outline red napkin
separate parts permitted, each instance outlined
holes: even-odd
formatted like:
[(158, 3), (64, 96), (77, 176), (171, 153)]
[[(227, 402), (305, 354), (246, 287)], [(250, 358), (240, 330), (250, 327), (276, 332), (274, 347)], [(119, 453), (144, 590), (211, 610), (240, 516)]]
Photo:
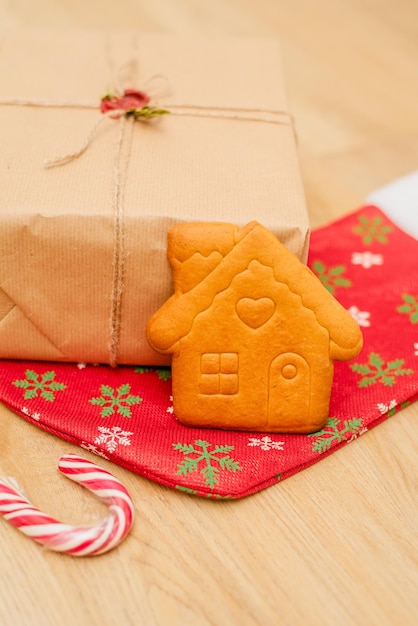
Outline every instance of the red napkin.
[(310, 435), (284, 435), (187, 428), (178, 423), (172, 409), (170, 372), (169, 368), (121, 367), (13, 361), (0, 361), (0, 398), (10, 409), (41, 428), (159, 483), (195, 495), (212, 498), (236, 498), (248, 495), (274, 484), (311, 465), (357, 438), (418, 398), (418, 242), (397, 227), (376, 207), (366, 206), (346, 217), (312, 233), (309, 265), (325, 285), (359, 322), (364, 335), (364, 348), (357, 358), (348, 362), (336, 362), (329, 418), (325, 429)]

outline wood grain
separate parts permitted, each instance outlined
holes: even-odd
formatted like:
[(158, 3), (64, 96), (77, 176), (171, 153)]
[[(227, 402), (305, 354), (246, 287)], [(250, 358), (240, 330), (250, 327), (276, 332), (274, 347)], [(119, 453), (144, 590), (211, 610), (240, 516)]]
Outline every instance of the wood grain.
[[(306, 471), (260, 493), (237, 502), (213, 502), (186, 496), (152, 483), (101, 460), (131, 490), (138, 512), (133, 531), (121, 548), (101, 557), (80, 560), (44, 551), (3, 522), (0, 526), (0, 623), (4, 626), (106, 625), (165, 626), (412, 626), (418, 623), (418, 516), (417, 479), (418, 405), (406, 409), (345, 448)], [(418, 167), (418, 3), (414, 0), (216, 0), (119, 0), (113, 3), (79, 0), (6, 0), (0, 4), (0, 25), (69, 28), (123, 28), (238, 36), (273, 36), (281, 39), (290, 102), (297, 124), (300, 159), (312, 223), (315, 227), (357, 207), (371, 190)], [(0, 405), (0, 473), (14, 476), (40, 508), (68, 522), (93, 521), (103, 514), (103, 507), (77, 486), (71, 484), (55, 470), (60, 454), (79, 450), (33, 427)]]

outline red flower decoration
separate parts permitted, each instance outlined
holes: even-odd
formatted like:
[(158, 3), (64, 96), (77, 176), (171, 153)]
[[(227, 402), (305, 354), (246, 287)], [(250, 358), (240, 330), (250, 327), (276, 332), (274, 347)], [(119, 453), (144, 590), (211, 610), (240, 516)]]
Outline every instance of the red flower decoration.
[(146, 93), (131, 89), (126, 89), (121, 96), (109, 94), (103, 97), (100, 104), (100, 109), (103, 114), (113, 110), (125, 110), (123, 111), (139, 110), (148, 104), (150, 99)]

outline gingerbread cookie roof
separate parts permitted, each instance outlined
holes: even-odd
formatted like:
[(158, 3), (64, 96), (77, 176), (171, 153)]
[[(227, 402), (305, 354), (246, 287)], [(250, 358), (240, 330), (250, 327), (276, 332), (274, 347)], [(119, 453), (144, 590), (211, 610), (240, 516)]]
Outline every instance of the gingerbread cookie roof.
[(358, 326), (351, 316), (327, 290), (313, 273), (269, 231), (257, 222), (253, 221), (241, 229), (230, 224), (214, 223), (185, 224), (174, 227), (169, 234), (168, 256), (174, 271), (175, 293), (150, 320), (148, 327), (148, 337), (153, 346), (160, 351), (175, 352), (177, 342), (190, 332), (195, 317), (210, 307), (216, 295), (228, 288), (235, 277), (246, 270), (254, 261), (273, 270), (275, 281), (286, 284), (290, 291), (301, 297), (301, 305), (313, 311), (318, 324), (327, 329), (330, 339), (330, 358), (346, 360), (358, 353), (362, 343), (362, 336)]

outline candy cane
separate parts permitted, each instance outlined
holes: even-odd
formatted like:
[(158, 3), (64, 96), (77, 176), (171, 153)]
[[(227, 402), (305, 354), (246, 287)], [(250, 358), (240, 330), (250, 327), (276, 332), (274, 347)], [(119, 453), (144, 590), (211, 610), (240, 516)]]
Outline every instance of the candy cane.
[(83, 486), (101, 499), (108, 505), (109, 515), (97, 525), (77, 526), (64, 524), (45, 514), (35, 507), (6, 479), (0, 478), (0, 515), (26, 535), (51, 550), (77, 556), (96, 555), (105, 553), (121, 543), (131, 529), (134, 518), (134, 510), (131, 498), (125, 487), (111, 474), (93, 463), (75, 454), (68, 454), (60, 458), (58, 468), (65, 476)]

